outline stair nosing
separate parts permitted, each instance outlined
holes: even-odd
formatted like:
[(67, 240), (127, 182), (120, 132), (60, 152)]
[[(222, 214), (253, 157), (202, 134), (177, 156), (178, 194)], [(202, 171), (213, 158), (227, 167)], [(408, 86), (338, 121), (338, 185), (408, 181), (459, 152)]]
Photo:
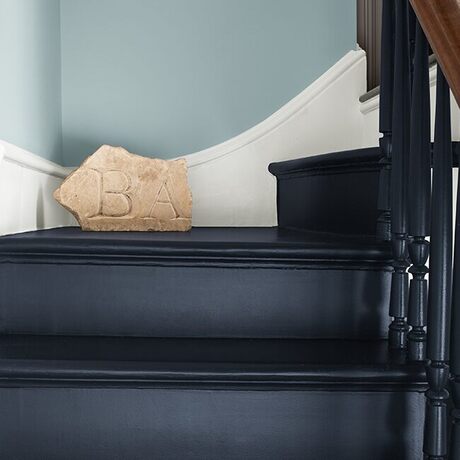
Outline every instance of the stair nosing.
[[(236, 386), (274, 386), (282, 388), (290, 387), (339, 388), (347, 387), (352, 388), (386, 389), (395, 387), (426, 389), (426, 380), (422, 365), (402, 365), (389, 368), (385, 365), (360, 365), (282, 364), (233, 365), (229, 363), (221, 363), (221, 369), (212, 371), (206, 370), (206, 363), (160, 363), (121, 361), (41, 360), (27, 359), (0, 359), (0, 386), (10, 385), (14, 382), (25, 384), (46, 384), (57, 385), (65, 383), (77, 386), (94, 385), (100, 386), (123, 385), (127, 386), (138, 385), (154, 386), (163, 385), (184, 385), (194, 387), (213, 385), (229, 387)], [(189, 370), (179, 370), (185, 366)]]

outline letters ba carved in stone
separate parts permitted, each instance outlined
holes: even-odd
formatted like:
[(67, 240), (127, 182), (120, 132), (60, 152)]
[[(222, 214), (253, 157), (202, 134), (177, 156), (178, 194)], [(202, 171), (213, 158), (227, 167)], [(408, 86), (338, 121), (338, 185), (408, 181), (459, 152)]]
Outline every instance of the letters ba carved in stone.
[(187, 166), (185, 160), (164, 160), (147, 158), (130, 153), (123, 148), (104, 145), (84, 161), (81, 166), (69, 175), (54, 194), (55, 199), (75, 216), (83, 230), (102, 231), (188, 231), (191, 227), (192, 198), (187, 179)]

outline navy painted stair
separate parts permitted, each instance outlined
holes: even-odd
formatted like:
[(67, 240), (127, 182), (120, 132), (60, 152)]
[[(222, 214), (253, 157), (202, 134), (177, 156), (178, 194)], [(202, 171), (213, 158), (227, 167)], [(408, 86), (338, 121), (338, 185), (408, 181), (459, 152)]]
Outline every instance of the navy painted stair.
[(390, 244), (375, 239), (380, 149), (366, 149), (275, 164), (269, 168), (278, 178), (278, 228), (195, 228), (189, 233), (86, 233), (74, 228), (53, 229), (0, 237), (0, 458), (5, 460), (78, 459), (217, 459), (419, 460), (423, 428), (425, 379), (423, 365), (407, 363), (404, 354), (387, 352), (388, 315), (392, 261)]
[(0, 439), (3, 459), (172, 459), (370, 459), (415, 459), (421, 444), (425, 381), (423, 366), (402, 364), (388, 354), (386, 341), (243, 339), (175, 339), (9, 336), (0, 339), (0, 405), (2, 412)]
[(163, 337), (244, 337), (353, 338), (382, 337), (386, 335), (390, 274), (389, 245), (377, 243), (373, 238), (344, 235), (333, 235), (273, 228), (194, 228), (190, 233), (87, 233), (75, 228), (63, 228), (8, 236), (0, 239), (0, 330), (4, 333), (150, 336)]

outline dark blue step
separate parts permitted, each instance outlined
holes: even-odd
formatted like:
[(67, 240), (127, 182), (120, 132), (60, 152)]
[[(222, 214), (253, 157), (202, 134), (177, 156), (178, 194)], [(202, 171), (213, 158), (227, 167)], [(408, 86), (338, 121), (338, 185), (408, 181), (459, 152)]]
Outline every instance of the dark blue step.
[(405, 364), (404, 356), (388, 354), (386, 341), (366, 341), (211, 339), (158, 339), (136, 338), (4, 336), (0, 339), (0, 441), (2, 460), (75, 459), (95, 460), (140, 459), (216, 459), (292, 459), (419, 460), (423, 428), (425, 378), (422, 364)]
[(82, 232), (76, 228), (62, 228), (0, 237), (0, 333), (168, 337), (201, 337), (372, 338), (385, 337), (387, 329), (390, 276), (390, 247), (370, 237), (265, 228), (195, 228), (189, 233), (102, 233)]
[(22, 386), (33, 385), (56, 385), (69, 381), (74, 386), (92, 384), (100, 386), (114, 385), (173, 386), (184, 383), (198, 386), (223, 384), (228, 387), (244, 385), (272, 385), (276, 387), (311, 387), (323, 389), (338, 387), (381, 389), (390, 387), (422, 391), (425, 387), (425, 371), (419, 363), (406, 363), (402, 354), (389, 354), (384, 340), (373, 341), (276, 339), (193, 339), (45, 336), (5, 335), (0, 337), (0, 385), (10, 385), (13, 380)]

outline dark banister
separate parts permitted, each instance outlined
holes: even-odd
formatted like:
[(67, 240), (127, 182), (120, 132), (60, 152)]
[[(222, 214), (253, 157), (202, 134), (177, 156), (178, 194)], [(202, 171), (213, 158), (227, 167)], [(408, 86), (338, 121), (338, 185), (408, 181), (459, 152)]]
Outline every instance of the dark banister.
[(428, 51), (428, 43), (419, 23), (417, 21), (416, 30), (416, 35), (410, 128), (409, 195), (409, 233), (412, 238), (409, 248), (410, 258), (413, 264), (409, 271), (413, 276), (410, 285), (408, 319), (408, 323), (411, 327), (408, 337), (408, 353), (411, 360), (425, 360), (426, 342), (426, 333), (424, 327), (426, 326), (427, 284), (425, 277), (428, 272), (426, 265), (429, 252), (429, 243), (425, 238), (429, 235), (430, 221), (431, 175), (430, 111), (430, 97)]
[(391, 225), (394, 266), (392, 277), (390, 315), (393, 319), (389, 329), (389, 344), (391, 348), (405, 348), (408, 328), (406, 320), (407, 312), (408, 288), (408, 240), (407, 209), (408, 169), (410, 106), (410, 61), (408, 15), (409, 7), (407, 0), (397, 0), (395, 4), (395, 43), (394, 66), (393, 114), (392, 119), (393, 136), (391, 186)]
[(431, 460), (447, 459), (448, 414), (447, 405), (449, 394), (447, 388), (449, 377), (449, 339), (451, 300), (452, 257), (452, 155), (450, 105), (450, 90), (442, 72), (438, 67), (436, 103), (435, 138), (433, 164), (432, 209), (429, 302), (428, 310), (427, 373), (429, 388), (427, 392), (427, 407), (425, 427), (424, 452)]
[(381, 239), (387, 241), (391, 239), (390, 186), (391, 164), (392, 136), (393, 89), (394, 69), (394, 1), (384, 1), (382, 15), (382, 36), (381, 40), (382, 44), (381, 57), (381, 75), (379, 117), (379, 129), (382, 135), (380, 139), (380, 147), (382, 151), (381, 167), (379, 181), (378, 205), (379, 213), (377, 224), (377, 236)]

